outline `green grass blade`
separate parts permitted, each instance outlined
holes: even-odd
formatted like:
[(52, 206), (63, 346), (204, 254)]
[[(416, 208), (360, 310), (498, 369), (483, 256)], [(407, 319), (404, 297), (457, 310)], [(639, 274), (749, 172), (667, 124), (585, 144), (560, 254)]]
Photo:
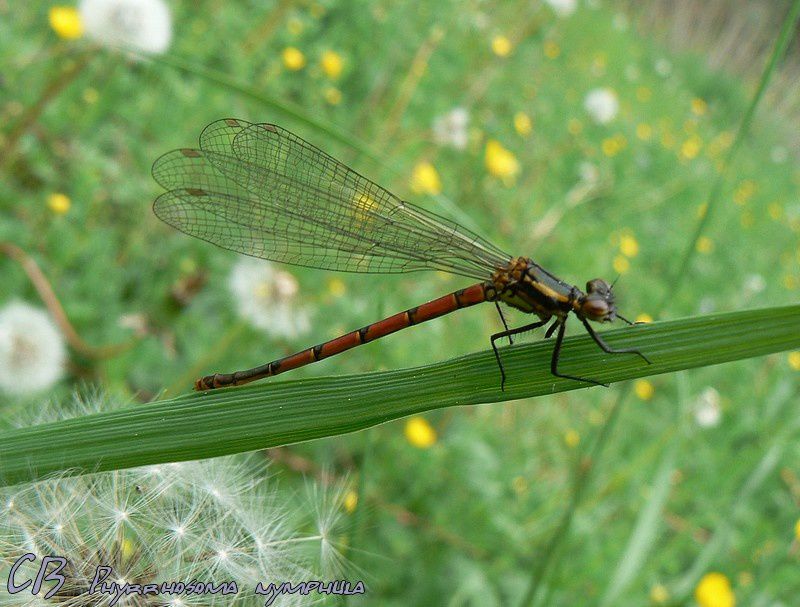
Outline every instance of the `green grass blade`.
[[(193, 393), (171, 399), (89, 416), (0, 433), (0, 481), (7, 484), (37, 479), (46, 474), (72, 469), (82, 473), (166, 462), (212, 457), (342, 434), (431, 409), (504, 401), (584, 388), (583, 383), (551, 377), (549, 369), (552, 340), (513, 346), (500, 350), (508, 377), (505, 393), (499, 390), (499, 374), (491, 350), (423, 367), (358, 375), (271, 382), (203, 394)], [(586, 334), (564, 340), (561, 371), (611, 382), (721, 363), (800, 347), (800, 305), (796, 305), (683, 319), (606, 331), (603, 335), (613, 347), (638, 347), (654, 361), (648, 366), (635, 355), (611, 355), (601, 352)]]

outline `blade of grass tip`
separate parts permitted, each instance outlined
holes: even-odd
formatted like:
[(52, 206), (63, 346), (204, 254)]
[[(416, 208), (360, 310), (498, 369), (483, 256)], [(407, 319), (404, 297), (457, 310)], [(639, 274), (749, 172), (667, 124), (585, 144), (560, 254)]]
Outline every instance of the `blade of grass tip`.
[[(501, 392), (492, 349), (427, 366), (353, 375), (269, 382), (201, 393), (195, 392), (171, 399), (0, 433), (0, 483), (12, 484), (37, 479), (54, 472), (91, 472), (220, 456), (349, 433), (421, 412), (448, 407), (505, 401), (588, 387), (582, 382), (553, 377), (550, 372), (551, 343), (540, 341), (501, 348), (508, 381)], [(638, 348), (652, 356), (651, 366), (631, 356), (611, 356), (599, 350), (587, 334), (572, 336), (563, 342), (565, 371), (610, 382), (726, 362), (800, 347), (800, 305), (658, 322), (603, 333), (611, 345)], [(585, 477), (600, 454), (614, 423), (605, 425), (577, 479), (569, 512), (574, 511), (586, 486)]]
[(703, 213), (698, 222), (678, 265), (672, 283), (673, 287), (663, 297), (657, 309), (661, 311), (669, 299), (673, 298), (680, 285), (682, 286), (682, 277), (686, 274), (696, 252), (697, 244), (705, 230), (716, 207), (726, 180), (741, 146), (753, 122), (757, 108), (772, 77), (779, 61), (784, 55), (790, 43), (800, 17), (800, 0), (795, 0), (789, 9), (774, 47), (770, 55), (755, 92), (737, 130), (733, 143), (724, 158), (722, 168), (717, 174), (710, 190)]
[(250, 98), (272, 109), (280, 112), (324, 134), (362, 154), (379, 164), (384, 164), (378, 153), (365, 143), (349, 135), (343, 130), (328, 123), (313, 118), (300, 107), (292, 103), (280, 100), (265, 94), (254, 87), (245, 85), (224, 73), (183, 59), (173, 55), (139, 55), (142, 59), (176, 69), (206, 80)]
[[(713, 185), (707, 200), (706, 211), (700, 219), (675, 274), (669, 296), (665, 295), (656, 308), (657, 314), (661, 313), (669, 300), (682, 285), (696, 250), (696, 244), (709, 221), (711, 209), (718, 198), (729, 166), (751, 124), (757, 108), (779, 60), (786, 51), (800, 14), (800, 0), (795, 0), (783, 22), (782, 27), (750, 104), (740, 124), (734, 143), (729, 150), (723, 162), (724, 170), (719, 173)], [(553, 542), (560, 543), (568, 534), (579, 500), (571, 499), (562, 521), (555, 531), (544, 553), (543, 562), (538, 562), (532, 572), (530, 584), (521, 604), (525, 606), (532, 604), (536, 597), (538, 589), (549, 566), (549, 561), (557, 552)], [(607, 420), (600, 431), (595, 452), (599, 455), (602, 451), (602, 444), (611, 433), (606, 431), (606, 426), (613, 425), (618, 417), (618, 412), (626, 401), (630, 393), (629, 386), (625, 385), (619, 392)], [(580, 474), (577, 478), (574, 491), (579, 498), (586, 483), (590, 480), (592, 467), (584, 473)]]

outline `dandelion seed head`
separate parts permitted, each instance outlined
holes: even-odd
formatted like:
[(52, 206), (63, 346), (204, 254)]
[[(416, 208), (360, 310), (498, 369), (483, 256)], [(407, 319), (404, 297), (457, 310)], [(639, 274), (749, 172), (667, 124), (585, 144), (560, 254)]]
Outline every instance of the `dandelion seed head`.
[(448, 146), (460, 151), (464, 150), (467, 146), (468, 142), (468, 131), (469, 113), (464, 107), (455, 107), (448, 112), (435, 118), (432, 125), (433, 138), (436, 143), (441, 146)]
[(722, 417), (721, 400), (719, 392), (712, 387), (707, 387), (700, 395), (694, 405), (694, 414), (696, 422), (701, 428), (712, 428), (719, 425)]
[(591, 90), (584, 99), (584, 108), (592, 119), (599, 124), (605, 124), (609, 123), (615, 119), (619, 110), (619, 104), (616, 93), (611, 89), (606, 87)]
[(161, 0), (81, 0), (79, 10), (87, 36), (106, 46), (129, 48), (147, 53), (162, 54), (168, 49), (172, 36), (172, 23), (168, 6)]
[(66, 351), (61, 334), (47, 313), (22, 302), (11, 302), (0, 310), (0, 391), (18, 395), (33, 393), (49, 388), (63, 376), (66, 359)]
[(577, 7), (577, 0), (545, 0), (558, 17), (567, 17), (573, 14)]

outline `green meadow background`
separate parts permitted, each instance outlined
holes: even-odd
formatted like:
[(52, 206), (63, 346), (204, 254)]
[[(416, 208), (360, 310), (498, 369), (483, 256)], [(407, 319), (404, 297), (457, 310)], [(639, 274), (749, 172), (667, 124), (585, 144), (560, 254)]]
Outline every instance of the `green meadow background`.
[[(438, 272), (396, 276), (339, 274), (285, 266), (300, 285), (292, 304), (309, 316), (308, 332), (276, 338), (242, 318), (228, 282), (239, 256), (178, 233), (152, 215), (151, 204), (160, 190), (149, 175), (152, 161), (171, 148), (194, 146), (204, 125), (224, 116), (281, 124), (403, 197), (474, 229), (512, 254), (527, 255), (574, 285), (596, 277), (615, 279), (620, 310), (628, 317), (661, 319), (796, 303), (800, 292), (800, 213), (795, 72), (797, 48), (793, 45), (761, 104), (699, 239), (692, 239), (790, 3), (682, 3), (580, 1), (572, 14), (561, 16), (544, 2), (383, 1), (170, 2), (174, 31), (169, 52), (147, 59), (59, 37), (49, 25), (47, 2), (0, 2), (0, 240), (37, 263), (54, 294), (44, 302), (15, 255), (0, 256), (0, 307), (18, 299), (43, 308), (57, 301), (73, 329), (66, 376), (46, 393), (0, 397), (3, 427), (41, 402), (65, 400), (77, 388), (97, 384), (117, 398), (142, 402), (187, 391), (197, 376), (267, 362), (470, 283)], [(347, 548), (350, 578), (366, 579), (369, 605), (694, 605), (696, 587), (706, 573), (724, 573), (739, 605), (800, 605), (800, 399), (800, 352), (536, 399), (442, 411), (349, 435), (269, 451), (283, 482), (300, 490), (309, 478), (337, 478), (349, 487), (342, 506), (351, 524), (339, 539)], [(492, 305), (460, 312), (295, 372), (294, 378), (420, 365), (487, 348), (501, 325)], [(456, 107), (468, 112), (464, 150), (437, 143), (432, 124)], [(606, 88), (619, 103), (613, 119), (599, 123), (586, 106), (587, 94)], [(728, 595), (701, 607), (732, 605)], [(517, 326), (527, 320), (511, 311), (507, 319)]]

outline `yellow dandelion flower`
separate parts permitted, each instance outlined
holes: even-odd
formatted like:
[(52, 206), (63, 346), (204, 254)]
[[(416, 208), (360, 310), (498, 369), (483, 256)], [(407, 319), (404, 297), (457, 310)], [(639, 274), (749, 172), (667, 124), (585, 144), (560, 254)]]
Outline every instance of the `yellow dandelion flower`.
[(69, 40), (80, 38), (84, 32), (84, 27), (79, 12), (75, 7), (67, 6), (55, 6), (50, 8), (48, 13), (49, 23), (51, 27), (59, 37)]
[(346, 292), (346, 285), (341, 279), (337, 278), (333, 278), (328, 280), (328, 289), (329, 293), (335, 297), (342, 297)]
[(800, 350), (789, 353), (787, 358), (789, 364), (792, 369), (796, 371), (800, 371)]
[(512, 45), (510, 40), (505, 36), (501, 35), (497, 35), (492, 39), (491, 44), (492, 51), (499, 57), (505, 57), (509, 55), (512, 49)]
[(650, 400), (654, 394), (654, 387), (652, 383), (648, 380), (640, 379), (635, 382), (634, 387), (635, 392), (638, 398), (644, 401)]
[(285, 67), (292, 71), (297, 71), (303, 68), (306, 64), (306, 60), (304, 55), (300, 50), (295, 47), (286, 47), (282, 53), (282, 60)]
[(797, 278), (792, 275), (788, 274), (783, 277), (782, 283), (787, 290), (794, 290), (798, 288), (798, 282)]
[(580, 442), (580, 436), (578, 432), (574, 429), (568, 429), (564, 436), (564, 443), (570, 448), (575, 448)]
[(517, 112), (514, 117), (514, 127), (517, 133), (524, 137), (530, 134), (532, 130), (532, 120), (526, 113), (522, 112)]
[(409, 443), (418, 448), (427, 448), (435, 444), (437, 438), (437, 434), (435, 430), (426, 419), (420, 416), (413, 416), (407, 420), (405, 427), (405, 436)]
[(508, 183), (514, 179), (520, 170), (520, 165), (515, 155), (510, 151), (505, 148), (496, 140), (489, 140), (486, 145), (485, 154), (485, 163), (488, 170), (493, 176), (501, 178)]
[(714, 248), (714, 243), (710, 238), (705, 236), (701, 236), (698, 240), (696, 245), (696, 249), (699, 253), (706, 254), (711, 253)]
[(352, 490), (348, 490), (344, 497), (343, 504), (345, 511), (351, 514), (355, 511), (358, 503), (358, 494)]
[(636, 135), (640, 140), (645, 141), (651, 139), (653, 131), (652, 127), (648, 124), (644, 123), (639, 123), (636, 128)]
[[(795, 525), (794, 529), (795, 533), (795, 538), (799, 543), (800, 541), (800, 520), (799, 518)], [(800, 363), (797, 368), (800, 370)]]
[(290, 34), (294, 36), (297, 36), (303, 32), (304, 26), (303, 22), (297, 17), (293, 17), (288, 20), (287, 24), (287, 28)]
[(637, 256), (639, 251), (639, 245), (637, 239), (632, 235), (627, 234), (622, 236), (621, 235), (619, 247), (622, 254), (631, 258)]
[(123, 561), (127, 561), (136, 555), (138, 551), (138, 546), (134, 541), (127, 537), (123, 537), (119, 547), (119, 555)]
[(652, 90), (645, 86), (641, 86), (637, 88), (636, 95), (638, 101), (643, 102), (649, 101), (652, 97)]
[(621, 255), (619, 255), (614, 258), (612, 265), (615, 271), (619, 274), (624, 274), (628, 272), (630, 268), (630, 263), (628, 259)]
[(730, 581), (724, 574), (713, 572), (707, 574), (702, 577), (695, 590), (695, 599), (701, 607), (734, 607), (736, 603), (735, 595), (731, 587)]
[(559, 46), (556, 42), (548, 40), (544, 44), (544, 52), (545, 56), (549, 59), (555, 59), (561, 54), (561, 50)]
[(51, 193), (47, 198), (47, 205), (52, 212), (59, 215), (67, 214), (71, 206), (71, 201), (69, 197), (62, 193)]
[(635, 322), (648, 323), (652, 323), (653, 319), (649, 314), (645, 313), (641, 313), (635, 318)]
[(326, 76), (332, 79), (337, 79), (342, 74), (344, 63), (342, 56), (334, 51), (326, 50), (321, 57), (321, 67)]
[(772, 220), (777, 221), (781, 219), (783, 215), (783, 208), (778, 202), (772, 202), (768, 207), (768, 214)]
[(670, 599), (669, 593), (667, 589), (664, 585), (660, 584), (656, 584), (651, 588), (650, 593), (650, 598), (652, 602), (658, 605), (664, 604)]
[(583, 126), (580, 120), (572, 118), (568, 122), (567, 127), (568, 131), (571, 135), (576, 136), (582, 132)]
[(697, 136), (691, 136), (681, 144), (680, 155), (681, 157), (687, 160), (691, 160), (697, 157), (701, 150), (702, 146), (702, 140)]
[(96, 103), (99, 99), (99, 94), (96, 88), (89, 87), (83, 91), (82, 97), (85, 102), (90, 105)]
[(410, 182), (411, 190), (418, 194), (429, 194), (436, 195), (441, 193), (442, 187), (441, 180), (439, 175), (435, 168), (430, 162), (423, 161), (416, 164), (413, 170)]
[(335, 87), (329, 86), (324, 89), (323, 94), (325, 101), (331, 105), (337, 105), (341, 103), (342, 99), (342, 94), (340, 90)]
[(374, 211), (378, 206), (377, 202), (372, 197), (362, 193), (353, 199), (354, 213), (355, 219), (360, 223), (366, 222), (370, 220)]
[(603, 140), (601, 144), (601, 148), (604, 154), (609, 157), (613, 157), (627, 147), (627, 140), (622, 134), (617, 134)]
[(700, 98), (694, 98), (691, 102), (691, 109), (692, 113), (698, 116), (704, 115), (707, 111), (707, 102)]

